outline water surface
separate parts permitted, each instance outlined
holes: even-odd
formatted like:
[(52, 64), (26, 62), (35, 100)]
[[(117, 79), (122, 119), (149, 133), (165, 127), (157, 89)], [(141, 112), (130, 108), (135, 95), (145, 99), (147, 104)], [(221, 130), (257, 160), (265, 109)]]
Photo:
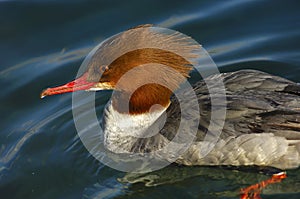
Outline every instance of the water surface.
[[(296, 1), (263, 0), (251, 1), (147, 1), (143, 0), (123, 1), (86, 1), (82, 0), (66, 1), (45, 0), (13, 1), (0, 1), (0, 82), (2, 86), (0, 96), (1, 103), (0, 138), (0, 198), (128, 198), (212, 198), (237, 198), (239, 189), (267, 178), (265, 175), (251, 171), (238, 171), (226, 169), (201, 167), (186, 168), (172, 165), (154, 173), (143, 175), (128, 175), (105, 166), (93, 158), (84, 147), (78, 138), (73, 120), (70, 94), (40, 99), (39, 94), (44, 88), (64, 83), (73, 79), (83, 59), (92, 48), (105, 38), (131, 27), (141, 24), (150, 23), (174, 29), (191, 36), (207, 49), (222, 72), (248, 68), (261, 70), (300, 82), (300, 4)], [(300, 198), (300, 169), (288, 171), (289, 177), (282, 183), (271, 186), (263, 193), (262, 198)], [(97, 110), (100, 114), (109, 98), (110, 92), (97, 93)]]

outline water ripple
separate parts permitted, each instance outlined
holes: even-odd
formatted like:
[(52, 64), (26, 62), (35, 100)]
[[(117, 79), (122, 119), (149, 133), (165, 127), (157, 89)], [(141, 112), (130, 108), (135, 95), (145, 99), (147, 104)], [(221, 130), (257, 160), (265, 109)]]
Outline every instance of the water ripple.
[(201, 20), (207, 20), (207, 18), (215, 15), (219, 13), (227, 12), (228, 10), (241, 5), (243, 6), (247, 6), (247, 4), (251, 4), (259, 1), (242, 1), (237, 0), (233, 1), (227, 1), (219, 2), (219, 4), (214, 6), (209, 6), (205, 9), (201, 8), (201, 10), (194, 11), (193, 13), (187, 13), (185, 14), (172, 16), (158, 23), (159, 26), (166, 27), (171, 27), (189, 22), (190, 22), (197, 19), (198, 21)]
[(42, 75), (47, 74), (47, 72), (54, 70), (62, 65), (77, 61), (83, 58), (91, 49), (90, 45), (87, 47), (83, 47), (78, 49), (74, 49), (67, 51), (64, 49), (60, 52), (38, 57), (32, 58), (22, 63), (11, 66), (4, 70), (0, 71), (0, 80), (9, 82), (14, 81), (14, 84), (12, 84), (8, 87), (4, 87), (2, 91), (2, 95), (4, 93), (11, 92), (33, 80)]
[[(2, 153), (0, 157), (0, 166), (1, 164), (0, 170), (0, 174), (2, 169), (3, 170), (7, 169), (12, 165), (14, 160), (18, 155), (22, 148), (26, 143), (29, 139), (30, 139), (35, 135), (42, 132), (42, 128), (46, 126), (48, 124), (61, 117), (65, 114), (71, 110), (71, 107), (63, 107), (65, 108), (57, 107), (51, 107), (51, 110), (41, 110), (48, 112), (47, 117), (38, 121), (38, 123), (29, 125), (30, 126), (32, 126), (28, 129), (21, 129), (23, 130), (21, 131), (26, 133), (17, 141), (12, 145), (11, 145), (9, 149), (5, 149), (5, 145), (3, 149), (1, 149)], [(20, 126), (28, 126), (28, 123), (33, 123), (33, 121), (25, 121), (26, 124)], [(42, 115), (39, 112), (38, 115)]]

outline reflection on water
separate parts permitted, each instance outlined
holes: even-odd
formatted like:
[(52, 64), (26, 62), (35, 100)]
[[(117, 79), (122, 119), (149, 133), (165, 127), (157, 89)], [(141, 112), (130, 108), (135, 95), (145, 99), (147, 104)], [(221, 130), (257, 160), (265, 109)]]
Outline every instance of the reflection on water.
[[(247, 169), (247, 171), (240, 171), (228, 168), (210, 167), (180, 167), (172, 165), (159, 171), (153, 172), (149, 174), (127, 174), (118, 181), (125, 183), (141, 183), (145, 184), (144, 192), (148, 187), (157, 186), (168, 186), (172, 185), (176, 187), (182, 187), (178, 189), (183, 189), (185, 185), (189, 184), (188, 186), (194, 187), (197, 194), (190, 195), (189, 198), (196, 198), (204, 193), (209, 197), (238, 197), (240, 189), (240, 186), (247, 186), (269, 178), (269, 177), (261, 173), (259, 173), (254, 170)], [(299, 190), (299, 173), (292, 171), (289, 178), (282, 183), (274, 184), (269, 186), (263, 190), (263, 194), (269, 195), (274, 194), (286, 193), (287, 191), (291, 193), (297, 193)], [(133, 185), (129, 190), (135, 193), (134, 189), (135, 189), (137, 185)], [(188, 195), (187, 193), (183, 193), (182, 196)]]
[[(123, 177), (116, 180), (115, 177), (104, 182), (97, 182), (84, 190), (84, 198), (94, 198), (92, 199), (109, 197), (122, 198), (161, 198), (165, 195), (171, 194), (179, 198), (239, 198), (240, 188), (265, 180), (269, 177), (261, 173), (255, 172), (255, 170), (240, 171), (228, 168), (210, 167), (179, 167), (175, 165), (171, 165), (163, 169), (145, 174), (127, 174)], [(269, 185), (262, 193), (263, 198), (271, 197), (289, 192), (291, 195), (299, 193), (299, 173), (295, 170), (290, 172), (289, 178), (281, 183)]]
[[(93, 158), (84, 147), (77, 136), (71, 111), (71, 95), (69, 94), (39, 100), (39, 94), (45, 87), (58, 85), (73, 79), (84, 57), (101, 39), (133, 26), (143, 23), (151, 23), (173, 28), (193, 37), (209, 51), (221, 71), (230, 71), (246, 68), (259, 69), (300, 82), (300, 48), (296, 41), (300, 41), (299, 6), (296, 2), (262, 1), (196, 1), (187, 3), (183, 1), (151, 1), (147, 2), (135, 0), (130, 3), (121, 1), (110, 2), (94, 1), (87, 2), (82, 0), (61, 2), (49, 0), (41, 2), (33, 1), (18, 3), (11, 1), (0, 1), (0, 50), (1, 54), (0, 75), (1, 90), (0, 153), (0, 198), (163, 198), (166, 194), (171, 198), (236, 198), (240, 188), (267, 178), (268, 177), (260, 173), (207, 167), (180, 167), (172, 165), (159, 171), (144, 175), (126, 174), (106, 167)], [(288, 178), (281, 183), (269, 186), (264, 192), (263, 198), (299, 198), (300, 176), (298, 170), (288, 171)], [(97, 116), (101, 117), (104, 106), (110, 95), (109, 91), (96, 94)]]

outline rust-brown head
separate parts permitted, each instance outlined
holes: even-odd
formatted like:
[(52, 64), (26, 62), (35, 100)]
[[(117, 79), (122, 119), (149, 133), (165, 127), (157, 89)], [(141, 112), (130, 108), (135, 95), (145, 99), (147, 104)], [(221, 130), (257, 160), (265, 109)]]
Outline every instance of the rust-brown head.
[[(182, 82), (185, 81), (192, 67), (192, 63), (185, 58), (188, 57), (195, 57), (193, 50), (196, 46), (191, 45), (187, 41), (175, 35), (171, 35), (167, 36), (149, 32), (149, 30), (144, 30), (138, 34), (139, 38), (135, 40), (140, 46), (152, 39), (152, 41), (162, 48), (153, 48), (153, 45), (148, 45), (144, 48), (134, 48), (131, 51), (128, 43), (127, 50), (122, 49), (126, 42), (127, 37), (131, 45), (136, 45), (130, 36), (136, 33), (134, 31), (143, 27), (142, 25), (134, 29), (130, 29), (117, 37), (113, 38), (114, 42), (109, 41), (110, 45), (104, 43), (95, 53), (91, 58), (87, 70), (82, 76), (75, 80), (64, 85), (52, 88), (48, 88), (41, 93), (41, 97), (83, 90), (95, 91), (100, 90), (114, 90), (120, 94), (112, 99), (112, 103), (115, 109), (121, 113), (127, 111), (117, 102), (129, 97), (129, 113), (136, 114), (148, 112), (153, 105), (158, 104), (164, 107), (168, 106), (170, 102), (170, 97), (175, 89), (177, 89)], [(108, 62), (107, 59), (115, 56), (112, 61)], [(180, 56), (181, 50), (186, 56)], [(120, 54), (120, 50), (126, 53)], [(133, 70), (135, 73), (128, 73)], [(143, 82), (149, 82), (146, 84)]]

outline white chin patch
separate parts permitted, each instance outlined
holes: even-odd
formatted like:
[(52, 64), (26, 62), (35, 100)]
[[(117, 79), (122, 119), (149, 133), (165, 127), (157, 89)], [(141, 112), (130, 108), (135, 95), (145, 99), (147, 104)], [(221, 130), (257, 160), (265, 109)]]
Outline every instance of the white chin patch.
[(90, 88), (86, 91), (99, 91), (104, 89), (100, 88), (94, 87), (96, 88)]

